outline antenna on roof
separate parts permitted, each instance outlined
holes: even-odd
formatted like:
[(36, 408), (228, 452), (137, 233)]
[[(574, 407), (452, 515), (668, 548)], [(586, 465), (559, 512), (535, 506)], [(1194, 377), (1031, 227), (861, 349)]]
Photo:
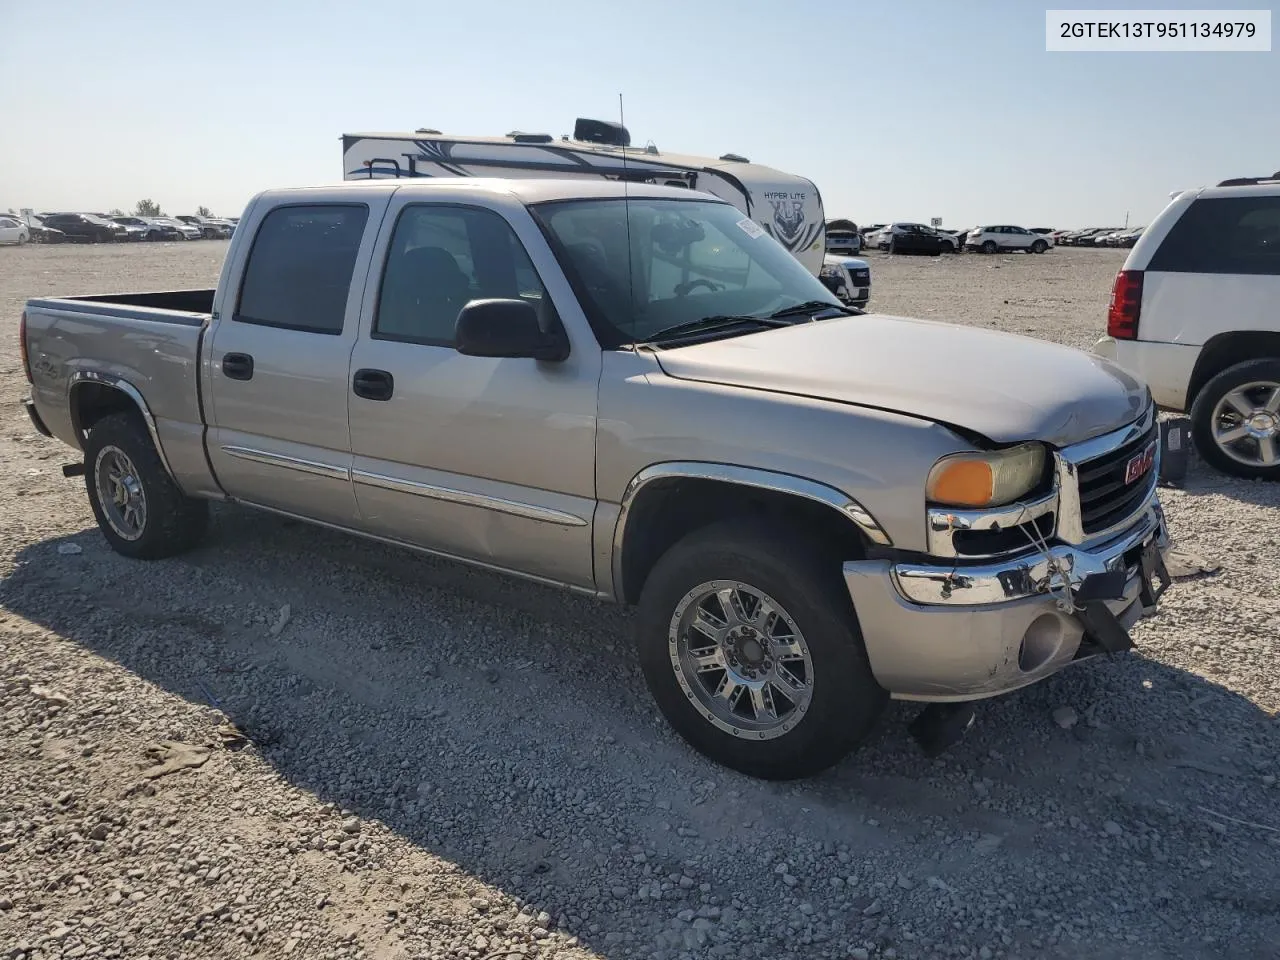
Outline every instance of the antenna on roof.
[[(630, 179), (627, 160), (627, 144), (620, 145), (623, 170), (622, 178), (624, 187), (624, 215), (626, 227), (628, 279), (628, 301), (634, 313), (635, 296), (633, 263), (634, 255), (632, 244), (629, 199), (629, 183)], [(619, 100), (619, 126), (625, 129), (625, 122), (623, 96), (621, 91), (618, 96)]]

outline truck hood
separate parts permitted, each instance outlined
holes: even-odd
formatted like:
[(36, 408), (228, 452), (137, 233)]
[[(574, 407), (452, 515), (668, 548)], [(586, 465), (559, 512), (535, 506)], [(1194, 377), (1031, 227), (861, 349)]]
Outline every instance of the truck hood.
[(667, 376), (828, 400), (910, 415), (976, 433), (999, 445), (1037, 439), (1060, 448), (1119, 428), (1135, 420), (1147, 405), (1147, 388), (1118, 367), (1097, 356), (1042, 340), (939, 322), (873, 314), (803, 323), (713, 342), (657, 351), (656, 359)]

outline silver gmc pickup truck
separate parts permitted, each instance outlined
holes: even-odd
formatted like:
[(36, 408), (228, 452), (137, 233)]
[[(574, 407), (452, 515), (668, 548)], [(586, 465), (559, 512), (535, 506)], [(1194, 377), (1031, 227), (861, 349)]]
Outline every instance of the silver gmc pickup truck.
[(1153, 610), (1168, 582), (1161, 557), (1169, 542), (1157, 496), (1158, 428), (1147, 388), (1101, 358), (1041, 341), (941, 323), (850, 312), (780, 245), (729, 204), (695, 191), (613, 182), (462, 179), (430, 182), (376, 181), (262, 192), (251, 201), (229, 247), (217, 289), (30, 300), (21, 327), (34, 426), (84, 453), (63, 472), (84, 475), (93, 512), (110, 547), (130, 558), (162, 559), (199, 543), (210, 500), (228, 500), (639, 607), (638, 657), (655, 701), (674, 728), (708, 757), (756, 777), (809, 776), (837, 762), (868, 735), (889, 697), (925, 703), (911, 730), (926, 751), (941, 750), (973, 722), (973, 702), (1031, 684), (1078, 660), (1130, 647), (1129, 626)]

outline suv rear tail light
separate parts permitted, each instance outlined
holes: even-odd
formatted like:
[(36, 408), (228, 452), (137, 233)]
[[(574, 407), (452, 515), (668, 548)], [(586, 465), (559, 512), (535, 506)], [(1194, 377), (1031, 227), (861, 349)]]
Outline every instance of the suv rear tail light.
[(30, 367), (27, 343), (27, 315), (25, 309), (21, 314), (19, 327), (20, 355), (23, 368), (28, 383), (32, 383), (32, 377)]
[(1108, 313), (1107, 334), (1116, 339), (1133, 340), (1137, 338), (1143, 288), (1143, 271), (1122, 270), (1116, 275)]

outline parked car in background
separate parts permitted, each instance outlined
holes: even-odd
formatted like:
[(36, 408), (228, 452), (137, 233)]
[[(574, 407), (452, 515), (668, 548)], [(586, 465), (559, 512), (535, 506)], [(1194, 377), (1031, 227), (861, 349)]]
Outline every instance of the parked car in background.
[(1075, 246), (1097, 246), (1099, 239), (1113, 232), (1120, 228), (1110, 227), (1103, 228), (1095, 228), (1081, 232), (1075, 239)]
[(224, 239), (230, 236), (231, 232), (229, 225), (217, 223), (214, 219), (193, 215), (180, 215), (176, 218), (200, 230), (202, 237), (206, 239)]
[(1030, 232), (1041, 235), (1051, 236), (1054, 232), (1053, 228), (1047, 227), (1038, 227), (1034, 228), (1030, 228)]
[(1104, 234), (1095, 239), (1095, 246), (1116, 247), (1132, 247), (1141, 233), (1141, 228), (1136, 230), (1124, 229)]
[(949, 236), (953, 238), (955, 243), (955, 249), (950, 252), (959, 253), (964, 250), (965, 240), (967, 234), (967, 230), (955, 230), (938, 227), (936, 231), (945, 236)]
[(1107, 335), (1095, 344), (1094, 353), (1120, 364), (1148, 383), (1156, 402), (1167, 409), (1190, 414), (1194, 444), (1202, 457), (1220, 471), (1240, 477), (1280, 481), (1280, 310), (1280, 174), (1270, 178), (1244, 178), (1178, 194), (1143, 232), (1115, 279), (1107, 321)]
[(31, 239), (29, 226), (16, 216), (0, 215), (0, 244), (24, 245)]
[(42, 218), (34, 215), (29, 215), (26, 220), (32, 242), (43, 243), (61, 243), (67, 240), (66, 235), (60, 230), (46, 224)]
[(873, 225), (864, 226), (860, 229), (863, 250), (877, 248), (879, 236), (886, 224), (871, 224)]
[(998, 252), (1019, 250), (1030, 253), (1043, 254), (1052, 246), (1052, 241), (1049, 237), (1034, 233), (1022, 227), (1008, 225), (980, 226), (967, 234), (966, 246), (971, 249), (990, 254)]
[(125, 227), (126, 233), (125, 239), (129, 241), (140, 241), (148, 239), (147, 234), (148, 230), (147, 226), (140, 218), (120, 216), (108, 218), (113, 222)]
[(877, 245), (879, 249), (894, 253), (904, 253), (911, 252), (932, 254), (955, 253), (958, 249), (957, 239), (949, 234), (944, 234), (925, 224), (910, 222), (895, 222), (884, 229), (880, 234)]
[(819, 277), (823, 284), (845, 304), (862, 309), (866, 307), (870, 297), (871, 277), (870, 265), (866, 260), (842, 255), (828, 253), (824, 259), (824, 265)]
[(149, 241), (156, 241), (182, 239), (179, 230), (171, 225), (163, 223), (156, 219), (133, 216), (112, 217), (114, 222), (122, 224), (138, 239)]
[(855, 256), (861, 252), (862, 246), (862, 235), (856, 223), (845, 219), (835, 219), (826, 221), (826, 250), (828, 254)]
[(126, 239), (127, 232), (124, 226), (93, 214), (59, 213), (43, 217), (44, 223), (63, 232), (68, 239), (84, 242), (112, 242)]
[(159, 226), (171, 228), (174, 232), (173, 240), (197, 240), (203, 238), (203, 233), (200, 227), (185, 222), (174, 217), (161, 217), (149, 218)]

